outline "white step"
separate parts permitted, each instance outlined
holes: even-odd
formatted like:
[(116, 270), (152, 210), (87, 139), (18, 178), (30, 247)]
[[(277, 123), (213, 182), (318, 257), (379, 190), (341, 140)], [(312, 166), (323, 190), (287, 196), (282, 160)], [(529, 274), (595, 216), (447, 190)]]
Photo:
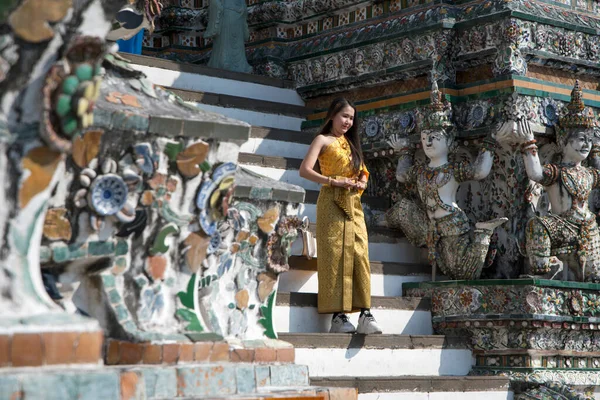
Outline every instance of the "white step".
[[(372, 296), (371, 311), (385, 334), (419, 335), (433, 335), (429, 301), (417, 298), (385, 297)], [(319, 314), (317, 310), (317, 293), (290, 293), (278, 292), (276, 302), (277, 306), (274, 310), (274, 326), (279, 332), (288, 333), (325, 333), (330, 331), (332, 314)], [(347, 314), (353, 325), (357, 327), (359, 313)]]
[(252, 125), (268, 127), (280, 129), (293, 130), (299, 131), (304, 118), (295, 117), (275, 114), (271, 114), (260, 112), (241, 109), (209, 105), (193, 102), (187, 102), (187, 103), (207, 111), (217, 113), (235, 119), (246, 122)]
[[(376, 261), (371, 261), (371, 292), (372, 296), (402, 296), (402, 284), (409, 282), (422, 282), (431, 280), (431, 267), (426, 264), (388, 263), (384, 263)], [(303, 257), (290, 257), (289, 262), (290, 270), (284, 273), (279, 276), (279, 292), (318, 293), (318, 284), (317, 263), (316, 259), (308, 260)]]
[(279, 338), (293, 344), (295, 348), (295, 363), (309, 366), (309, 377), (352, 377), (361, 376), (365, 377), (390, 376), (463, 376), (470, 371), (474, 360), (468, 347), (457, 340), (441, 336), (371, 335), (327, 334), (304, 334), (280, 334)]
[(267, 156), (276, 156), (290, 158), (303, 159), (308, 151), (309, 145), (305, 144), (258, 138), (251, 138), (240, 147), (240, 152), (245, 153), (250, 153)]
[[(157, 85), (179, 89), (239, 96), (254, 99), (295, 105), (304, 106), (304, 102), (295, 89), (290, 88), (278, 87), (235, 79), (229, 79), (189, 72), (185, 72), (145, 65), (131, 64), (132, 68), (144, 72), (149, 80)], [(126, 58), (130, 58), (135, 61), (139, 58), (125, 55)], [(252, 80), (252, 76), (248, 76), (249, 80)], [(228, 74), (242, 76), (241, 74)]]
[[(371, 292), (372, 296), (402, 296), (402, 284), (410, 282), (422, 282), (431, 281), (431, 274), (413, 275), (385, 275), (376, 273), (372, 273), (371, 278)], [(318, 279), (316, 271), (291, 270), (279, 276), (279, 290), (283, 292), (318, 293)]]

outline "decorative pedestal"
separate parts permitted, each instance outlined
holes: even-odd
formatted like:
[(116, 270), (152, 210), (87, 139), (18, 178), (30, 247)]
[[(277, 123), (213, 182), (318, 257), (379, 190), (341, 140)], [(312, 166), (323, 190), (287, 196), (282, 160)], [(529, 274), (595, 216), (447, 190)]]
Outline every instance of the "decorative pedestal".
[(471, 342), (476, 361), (471, 375), (500, 375), (510, 377), (517, 393), (535, 384), (558, 383), (588, 393), (599, 390), (600, 382), (600, 284), (529, 279), (513, 280), (448, 281), (442, 282), (406, 283), (402, 287), (406, 296), (431, 298), (433, 327), (436, 334), (467, 337)]

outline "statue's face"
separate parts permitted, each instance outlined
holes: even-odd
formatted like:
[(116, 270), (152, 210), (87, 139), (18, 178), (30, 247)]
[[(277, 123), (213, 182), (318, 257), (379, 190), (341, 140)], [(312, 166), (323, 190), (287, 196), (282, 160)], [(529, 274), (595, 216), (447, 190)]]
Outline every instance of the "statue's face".
[(425, 153), (428, 158), (432, 159), (436, 159), (440, 157), (447, 156), (449, 152), (449, 148), (451, 144), (451, 139), (440, 129), (436, 130), (426, 130), (421, 133), (421, 142)]
[(589, 154), (591, 150), (592, 144), (592, 136), (584, 130), (580, 130), (570, 134), (567, 139), (563, 150), (565, 159), (573, 161), (578, 162), (585, 160)]

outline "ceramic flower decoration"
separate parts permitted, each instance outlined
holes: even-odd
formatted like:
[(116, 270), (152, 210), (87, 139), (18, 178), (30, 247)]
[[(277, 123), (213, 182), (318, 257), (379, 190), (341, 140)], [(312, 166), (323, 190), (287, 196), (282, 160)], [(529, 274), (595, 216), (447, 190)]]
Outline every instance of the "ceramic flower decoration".
[(131, 187), (135, 186), (142, 180), (138, 173), (130, 167), (124, 170), (122, 176), (117, 174), (117, 163), (111, 159), (105, 160), (101, 169), (101, 173), (97, 173), (98, 159), (93, 159), (86, 168), (81, 171), (79, 179), (82, 188), (77, 191), (74, 198), (75, 205), (80, 208), (89, 207), (93, 212), (90, 218), (90, 224), (96, 231), (103, 227), (105, 217), (115, 217), (121, 222), (132, 222), (135, 218), (136, 196), (129, 196)]

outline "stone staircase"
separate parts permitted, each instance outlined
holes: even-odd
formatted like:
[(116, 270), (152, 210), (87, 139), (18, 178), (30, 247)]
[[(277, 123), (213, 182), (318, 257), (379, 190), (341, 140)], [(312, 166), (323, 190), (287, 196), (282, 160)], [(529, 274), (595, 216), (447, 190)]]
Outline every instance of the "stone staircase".
[[(419, 298), (402, 297), (402, 283), (427, 281), (431, 279), (431, 268), (425, 265), (425, 252), (413, 248), (401, 234), (387, 229), (379, 216), (390, 205), (380, 199), (363, 196), (363, 203), (376, 217), (369, 227), (369, 245), (372, 273), (373, 311), (385, 334), (369, 336), (359, 335), (328, 334), (331, 316), (317, 314), (317, 273), (316, 260), (308, 260), (296, 254), (290, 258), (290, 271), (280, 276), (274, 320), (281, 339), (294, 345), (297, 365), (307, 365), (311, 384), (330, 387), (345, 387), (357, 389), (361, 400), (378, 399), (513, 399), (507, 378), (473, 377), (467, 376), (473, 364), (472, 352), (462, 338), (433, 335), (429, 301)], [(169, 88), (185, 100), (199, 107), (253, 124), (250, 140), (242, 146), (239, 162), (244, 168), (268, 177), (303, 187), (307, 193), (298, 215), (309, 217), (314, 223), (319, 185), (301, 178), (298, 169), (313, 136), (301, 131), (302, 120), (310, 113), (291, 83), (263, 77), (218, 71), (203, 67), (138, 56), (125, 55), (156, 84)], [(359, 316), (354, 314), (350, 318), (355, 325)]]

